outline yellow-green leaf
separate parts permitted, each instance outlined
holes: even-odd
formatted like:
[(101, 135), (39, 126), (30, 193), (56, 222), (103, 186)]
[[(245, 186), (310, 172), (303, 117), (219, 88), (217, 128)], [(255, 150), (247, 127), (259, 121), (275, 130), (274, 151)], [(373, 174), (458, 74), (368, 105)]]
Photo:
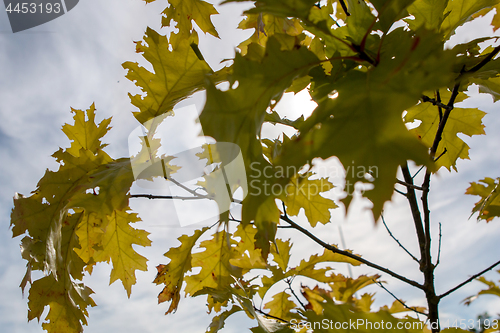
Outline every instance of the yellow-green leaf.
[[(436, 157), (441, 156), (436, 162), (437, 168), (446, 167), (449, 171), (452, 168), (456, 170), (456, 162), (458, 158), (463, 159), (469, 159), (469, 146), (456, 134), (461, 133), (469, 136), (476, 135), (485, 134), (482, 119), (486, 113), (477, 109), (455, 107), (450, 114), (443, 132), (441, 141), (436, 152)], [(431, 104), (423, 102), (409, 109), (405, 117), (406, 122), (412, 122), (416, 120), (420, 120), (421, 124), (412, 130), (424, 144), (430, 147), (432, 146), (438, 129), (440, 118), (438, 107)], [(447, 90), (440, 90), (441, 99), (446, 103), (449, 99), (452, 93)], [(456, 102), (463, 100), (466, 96), (462, 94), (457, 98)]]
[(144, 123), (173, 109), (174, 105), (187, 97), (204, 86), (205, 75), (211, 71), (210, 67), (196, 55), (190, 44), (190, 39), (183, 39), (174, 50), (170, 50), (167, 38), (148, 28), (143, 42), (137, 42), (137, 52), (143, 53), (143, 57), (152, 65), (154, 73), (136, 63), (128, 62), (124, 63), (123, 67), (128, 70), (126, 77), (140, 87), (145, 96), (129, 94), (132, 104), (140, 110), (134, 114), (138, 121)]
[(319, 222), (323, 224), (330, 222), (331, 215), (329, 209), (337, 208), (338, 206), (331, 200), (320, 195), (320, 193), (330, 191), (334, 186), (328, 180), (327, 178), (311, 179), (313, 173), (308, 173), (303, 175), (297, 174), (291, 178), (290, 182), (286, 187), (286, 197), (283, 199), (287, 207), (287, 214), (294, 216), (298, 215), (301, 208), (303, 208), (309, 223), (314, 227)]
[(214, 234), (212, 239), (203, 241), (200, 246), (206, 250), (192, 254), (192, 267), (201, 267), (201, 271), (197, 274), (184, 277), (186, 284), (185, 293), (192, 295), (206, 287), (222, 290), (229, 286), (231, 283), (235, 282), (234, 277), (241, 277), (241, 269), (230, 264), (230, 259), (234, 258), (236, 254), (234, 247), (235, 241), (230, 238), (230, 235), (224, 231)]
[(147, 271), (147, 259), (136, 252), (132, 246), (133, 245), (150, 246), (151, 242), (147, 237), (149, 233), (143, 230), (136, 229), (132, 228), (129, 224), (140, 220), (135, 213), (129, 213), (126, 210), (122, 211), (114, 211), (107, 221), (104, 222), (103, 229), (104, 233), (102, 236), (102, 249), (96, 252), (94, 256), (96, 261), (112, 261), (113, 267), (110, 277), (110, 284), (119, 279), (120, 279), (130, 298), (131, 286), (136, 283), (135, 270)]
[(198, 239), (209, 228), (204, 228), (200, 230), (196, 230), (194, 234), (191, 236), (184, 235), (178, 238), (181, 243), (180, 247), (172, 248), (164, 255), (170, 259), (170, 262), (166, 265), (157, 265), (158, 273), (153, 282), (157, 284), (164, 284), (165, 286), (158, 296), (158, 302), (172, 301), (166, 314), (173, 312), (177, 309), (180, 299), (180, 294), (185, 275), (192, 267), (191, 265), (192, 257), (191, 253)]

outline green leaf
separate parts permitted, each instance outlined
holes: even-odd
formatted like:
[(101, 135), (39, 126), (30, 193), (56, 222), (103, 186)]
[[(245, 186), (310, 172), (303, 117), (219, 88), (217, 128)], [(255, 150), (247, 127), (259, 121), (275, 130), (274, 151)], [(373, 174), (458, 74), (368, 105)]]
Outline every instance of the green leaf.
[[(233, 69), (232, 80), (238, 81), (238, 88), (221, 91), (211, 84), (207, 88), (207, 100), (204, 108), (200, 116), (200, 120), (204, 134), (212, 137), (219, 142), (231, 142), (237, 144), (241, 149), (247, 172), (247, 178), (250, 188), (243, 209), (243, 221), (247, 222), (255, 218), (258, 213), (258, 208), (270, 194), (265, 192), (265, 185), (273, 182), (273, 176), (268, 179), (261, 171), (270, 164), (262, 157), (262, 146), (258, 139), (267, 109), (272, 100), (279, 100), (284, 92), (291, 84), (295, 78), (305, 76), (310, 68), (319, 65), (317, 57), (305, 48), (291, 51), (281, 51), (279, 43), (276, 39), (270, 37), (265, 53), (261, 59), (252, 58), (255, 53), (250, 52), (244, 57), (236, 53)], [(253, 43), (251, 48), (261, 48)]]
[(383, 32), (387, 32), (392, 26), (395, 22), (404, 17), (407, 16), (406, 8), (412, 4), (416, 0), (373, 0), (369, 1), (374, 5), (378, 13), (379, 24), (380, 24)]
[(475, 79), (473, 82), (478, 85), (479, 85), (479, 92), (481, 93), (485, 93), (490, 94), (493, 98), (494, 102), (497, 102), (500, 98), (500, 77), (493, 77), (495, 78), (490, 78), (486, 80), (484, 79)]
[(192, 236), (183, 235), (177, 239), (182, 243), (179, 247), (172, 247), (168, 252), (163, 255), (171, 259), (167, 265), (158, 265), (157, 268), (158, 272), (153, 282), (157, 284), (164, 284), (165, 286), (158, 296), (158, 302), (172, 301), (166, 314), (176, 311), (180, 300), (180, 294), (185, 274), (191, 270), (192, 252), (194, 246), (201, 235), (209, 229), (207, 227), (200, 230), (196, 230)]
[[(485, 134), (482, 119), (486, 113), (477, 109), (455, 107), (450, 114), (443, 132), (441, 141), (436, 152), (436, 157), (441, 156), (436, 162), (438, 168), (445, 167), (450, 171), (452, 167), (456, 172), (456, 162), (458, 158), (463, 159), (469, 159), (469, 146), (456, 134), (461, 133), (469, 136), (476, 135)], [(416, 120), (420, 120), (421, 124), (412, 130), (424, 144), (430, 147), (432, 146), (438, 129), (440, 118), (438, 107), (428, 103), (421, 102), (417, 105), (409, 109), (405, 117), (406, 122), (412, 122)], [(447, 90), (440, 90), (441, 99), (446, 102), (451, 96), (451, 92)], [(456, 103), (467, 97), (463, 94), (457, 98)]]
[(283, 146), (283, 153), (276, 162), (280, 167), (299, 166), (315, 157), (326, 159), (336, 155), (346, 170), (346, 191), (348, 195), (343, 201), (348, 208), (351, 201), (354, 186), (358, 181), (373, 184), (375, 189), (363, 193), (373, 204), (372, 210), (375, 221), (380, 217), (384, 203), (392, 198), (398, 166), (411, 159), (420, 164), (432, 166), (425, 146), (413, 135), (408, 131), (402, 119), (402, 113), (417, 102), (426, 86), (444, 85), (451, 76), (451, 65), (442, 61), (450, 61), (452, 54), (442, 50), (442, 43), (436, 34), (428, 33), (408, 38), (412, 33), (397, 28), (385, 38), (381, 51), (380, 64), (369, 71), (352, 70), (336, 83), (336, 89), (331, 98), (320, 99), (318, 107), (300, 128), (300, 137)]
[(282, 46), (289, 50), (293, 48), (297, 41), (296, 37), (302, 33), (302, 27), (300, 24), (298, 19), (291, 19), (284, 17), (275, 16), (268, 13), (261, 13), (257, 14), (247, 14), (247, 17), (239, 23), (238, 28), (243, 30), (248, 29), (254, 29), (255, 31), (253, 35), (238, 45), (238, 47), (241, 51), (241, 55), (245, 55), (248, 51), (248, 47), (251, 43), (255, 43), (265, 47), (269, 38), (272, 36), (279, 40)]
[(425, 27), (425, 29), (430, 30), (438, 31), (442, 24), (446, 14), (445, 9), (447, 5), (449, 0), (415, 0), (408, 8), (408, 12), (415, 17), (412, 20), (408, 19), (404, 20), (409, 24), (410, 29), (415, 31), (421, 27)]
[(471, 19), (474, 14), (486, 8), (491, 7), (497, 4), (497, 0), (477, 0), (473, 1), (469, 0), (453, 0), (448, 2), (444, 12), (445, 12), (446, 16), (441, 26), (441, 31), (444, 35), (446, 40), (452, 35), (454, 34), (456, 28), (462, 25)]

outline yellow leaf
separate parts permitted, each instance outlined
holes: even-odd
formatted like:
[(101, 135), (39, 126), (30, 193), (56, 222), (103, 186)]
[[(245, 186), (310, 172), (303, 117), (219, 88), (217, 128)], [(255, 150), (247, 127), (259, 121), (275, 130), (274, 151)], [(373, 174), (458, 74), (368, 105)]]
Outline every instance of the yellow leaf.
[(164, 284), (165, 286), (158, 296), (158, 302), (172, 301), (166, 314), (173, 312), (177, 309), (180, 299), (180, 293), (184, 279), (184, 275), (192, 268), (191, 264), (192, 258), (191, 252), (196, 243), (199, 238), (209, 228), (202, 228), (204, 229), (194, 231), (196, 232), (191, 236), (184, 235), (178, 238), (181, 243), (180, 247), (172, 248), (164, 255), (170, 259), (170, 262), (166, 265), (157, 265), (158, 273), (153, 282), (157, 284)]
[(290, 295), (285, 292), (281, 292), (273, 296), (273, 299), (265, 304), (264, 308), (270, 310), (269, 315), (277, 317), (285, 320), (289, 320), (294, 317), (295, 317), (291, 310), (296, 308), (297, 306), (293, 301), (289, 300)]
[(298, 215), (301, 208), (303, 208), (309, 223), (314, 227), (319, 222), (323, 224), (330, 222), (331, 213), (328, 210), (339, 207), (330, 199), (325, 198), (320, 195), (321, 192), (325, 192), (331, 190), (334, 186), (325, 178), (311, 180), (312, 173), (308, 173), (304, 175), (298, 174), (291, 178), (290, 182), (286, 187), (286, 196), (284, 201), (287, 207), (287, 214), (294, 216)]
[(214, 234), (212, 239), (203, 241), (200, 246), (206, 249), (204, 251), (192, 254), (192, 263), (193, 267), (201, 267), (201, 271), (197, 274), (185, 277), (186, 284), (185, 293), (192, 295), (205, 287), (223, 290), (235, 281), (233, 277), (241, 277), (241, 269), (230, 264), (230, 260), (236, 256), (236, 251), (233, 247), (235, 243), (225, 231)]
[(132, 228), (129, 224), (140, 220), (135, 213), (129, 213), (125, 211), (114, 211), (107, 221), (105, 221), (103, 227), (104, 233), (102, 236), (102, 250), (97, 251), (94, 256), (95, 261), (108, 261), (111, 259), (113, 266), (110, 277), (110, 284), (119, 279), (120, 279), (130, 298), (131, 286), (136, 283), (135, 270), (140, 270), (147, 271), (147, 259), (140, 255), (133, 249), (132, 245), (135, 244), (143, 246), (150, 246), (151, 242), (147, 237), (149, 233), (145, 231)]
[(205, 75), (211, 71), (210, 67), (198, 57), (192, 48), (188, 39), (183, 39), (174, 50), (170, 50), (167, 38), (148, 28), (143, 42), (137, 42), (137, 51), (143, 53), (143, 57), (153, 65), (154, 74), (136, 63), (127, 62), (122, 66), (129, 71), (126, 76), (130, 81), (136, 81), (136, 85), (144, 92), (145, 96), (129, 94), (132, 104), (141, 111), (133, 113), (139, 122), (144, 123), (173, 109), (174, 105), (196, 91), (204, 87)]

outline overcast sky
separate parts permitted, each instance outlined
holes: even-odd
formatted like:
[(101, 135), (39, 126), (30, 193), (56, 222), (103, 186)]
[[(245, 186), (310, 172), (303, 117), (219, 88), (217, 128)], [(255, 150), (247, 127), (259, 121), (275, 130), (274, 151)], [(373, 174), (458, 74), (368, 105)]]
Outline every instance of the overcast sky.
[[(82, 0), (74, 9), (56, 20), (26, 31), (12, 34), (5, 11), (0, 11), (0, 66), (2, 74), (0, 78), (0, 162), (0, 211), (1, 215), (0, 242), (0, 330), (4, 332), (42, 332), (41, 326), (35, 321), (27, 324), (27, 299), (22, 297), (19, 284), (25, 272), (25, 261), (21, 259), (19, 245), (21, 237), (12, 240), (9, 225), (14, 192), (30, 194), (47, 168), (55, 169), (58, 165), (50, 155), (60, 147), (70, 144), (61, 130), (62, 124), (73, 121), (69, 108), (86, 109), (95, 101), (98, 120), (113, 116), (113, 129), (103, 140), (111, 145), (106, 150), (114, 158), (128, 156), (127, 136), (138, 125), (131, 113), (135, 108), (129, 103), (128, 92), (138, 93), (138, 89), (124, 77), (126, 73), (120, 65), (126, 61), (142, 61), (133, 42), (142, 39), (146, 26), (160, 29), (160, 13), (166, 5), (164, 0), (146, 6), (142, 0)], [(471, 161), (461, 161), (458, 165), (459, 173), (443, 173), (432, 180), (431, 205), (433, 222), (442, 222), (443, 233), (441, 262), (436, 271), (437, 293), (442, 293), (499, 259), (500, 244), (497, 240), (500, 229), (499, 221), (476, 223), (474, 218), (467, 220), (476, 198), (463, 195), (470, 181), (499, 176), (500, 111), (489, 96), (477, 95), (471, 103), (489, 113), (485, 118), (487, 136), (466, 139), (471, 147)], [(172, 207), (136, 199), (131, 204), (145, 221), (141, 225), (150, 232), (154, 247), (138, 251), (150, 259), (147, 272), (137, 272), (138, 281), (129, 300), (119, 281), (108, 287), (110, 266), (99, 264), (92, 277), (83, 280), (96, 292), (94, 299), (98, 306), (90, 310), (88, 332), (149, 332), (168, 331), (203, 332), (210, 321), (203, 299), (193, 300), (182, 299), (179, 310), (175, 315), (163, 316), (169, 305), (156, 305), (156, 295), (162, 289), (151, 283), (156, 273), (155, 265), (168, 261), (161, 256), (171, 246), (177, 246), (176, 238), (191, 229), (176, 227), (169, 217)], [(410, 278), (422, 281), (417, 265), (391, 240), (381, 225), (375, 227), (366, 210), (366, 202), (355, 200), (353, 212), (346, 218), (342, 209), (333, 210), (333, 223), (326, 227), (319, 227), (315, 232), (330, 242), (340, 244), (339, 225), (343, 230), (347, 247), (369, 259), (402, 273)], [(239, 19), (237, 5), (220, 6), (221, 16), (213, 19), (222, 39), (218, 40), (210, 36), (200, 41), (200, 47), (211, 67), (218, 67), (220, 60), (234, 56), (234, 47), (250, 33), (234, 31)], [(494, 297), (484, 296), (468, 308), (460, 304), (460, 300), (480, 290), (480, 283), (472, 283), (441, 302), (442, 319), (473, 318), (480, 312), (500, 313), (500, 301)], [(418, 251), (407, 204), (401, 196), (394, 196), (394, 202), (386, 207), (386, 220), (392, 231), (412, 252)], [(425, 305), (423, 294), (385, 276), (391, 291), (413, 305)], [(293, 118), (313, 106), (305, 94), (295, 98), (287, 97), (282, 101), (281, 110)], [(493, 34), (484, 22), (459, 31), (456, 37), (465, 42), (478, 35)], [(300, 253), (295, 262), (305, 253), (320, 251), (307, 239), (298, 237), (294, 253)], [(377, 305), (392, 303), (393, 299), (380, 288), (374, 287), (367, 291), (376, 292)], [(227, 332), (241, 332), (240, 320), (246, 320), (245, 315), (241, 314), (228, 322)], [(200, 94), (193, 100), (184, 104), (194, 103), (201, 109), (204, 97)], [(354, 268), (354, 274), (376, 273), (366, 268)], [(490, 272), (489, 279), (499, 279), (500, 275)], [(345, 265), (339, 265), (338, 270), (347, 274)], [(275, 133), (275, 129), (268, 128), (269, 133)], [(284, 233), (283, 238), (294, 236)], [(437, 227), (433, 237), (437, 240)]]

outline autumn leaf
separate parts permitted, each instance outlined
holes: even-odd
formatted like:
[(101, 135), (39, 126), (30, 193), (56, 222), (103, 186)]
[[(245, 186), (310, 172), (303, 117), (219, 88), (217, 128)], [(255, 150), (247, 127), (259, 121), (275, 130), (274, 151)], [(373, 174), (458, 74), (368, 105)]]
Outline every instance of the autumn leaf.
[(478, 201), (473, 208), (471, 216), (477, 212), (479, 213), (477, 219), (483, 219), (489, 222), (495, 217), (500, 216), (500, 192), (499, 188), (500, 178), (495, 179), (487, 177), (477, 182), (479, 183), (474, 182), (470, 183), (471, 185), (466, 191), (465, 193), (471, 195), (477, 195), (481, 197), (481, 200)]
[(203, 241), (199, 246), (206, 249), (202, 252), (192, 253), (192, 267), (201, 267), (201, 271), (197, 274), (184, 277), (186, 284), (185, 293), (192, 295), (205, 287), (221, 290), (231, 285), (234, 281), (234, 277), (241, 277), (241, 269), (230, 264), (230, 260), (236, 256), (234, 247), (235, 241), (230, 238), (230, 235), (224, 231), (214, 234), (212, 239)]
[(142, 53), (144, 58), (152, 65), (154, 72), (151, 72), (137, 63), (125, 62), (122, 66), (128, 70), (126, 77), (140, 87), (145, 96), (129, 94), (132, 104), (140, 110), (134, 114), (139, 122), (144, 123), (173, 109), (175, 104), (204, 87), (205, 76), (212, 71), (205, 61), (200, 60), (192, 48), (189, 39), (182, 39), (176, 49), (170, 51), (168, 39), (148, 27), (143, 42), (137, 42), (137, 52)]
[(180, 299), (180, 294), (185, 274), (193, 268), (191, 264), (192, 258), (192, 250), (199, 238), (209, 228), (204, 228), (200, 230), (196, 230), (194, 234), (191, 236), (184, 235), (178, 238), (181, 243), (180, 247), (172, 248), (164, 255), (170, 259), (170, 262), (166, 265), (161, 265), (157, 266), (158, 273), (153, 282), (157, 284), (164, 284), (165, 286), (158, 296), (158, 304), (167, 301), (172, 301), (166, 314), (173, 312), (177, 309)]
[(301, 208), (303, 208), (309, 223), (314, 227), (319, 222), (323, 224), (330, 222), (331, 215), (328, 209), (333, 209), (339, 207), (330, 199), (328, 199), (320, 195), (321, 192), (326, 192), (330, 190), (334, 187), (326, 178), (315, 179), (313, 180), (309, 178), (312, 176), (311, 172), (303, 175), (297, 174), (292, 178), (286, 188), (286, 194), (284, 201), (287, 207), (287, 214), (294, 216), (298, 215)]
[(140, 221), (136, 213), (127, 213), (126, 211), (115, 211), (102, 226), (104, 232), (102, 236), (102, 249), (95, 253), (94, 258), (97, 261), (112, 261), (113, 267), (110, 277), (110, 284), (119, 279), (120, 279), (130, 298), (131, 286), (136, 283), (135, 270), (140, 270), (147, 271), (147, 259), (139, 254), (133, 249), (132, 245), (151, 246), (151, 241), (146, 237), (149, 233), (145, 231), (132, 228), (129, 224)]
[(219, 14), (213, 5), (202, 0), (169, 0), (169, 6), (163, 11), (164, 17), (162, 17), (162, 26), (170, 26), (172, 20), (176, 22), (176, 27), (179, 31), (175, 35), (171, 34), (171, 41), (175, 50), (184, 39), (189, 39), (189, 38), (193, 31), (192, 20), (204, 33), (208, 33), (215, 37), (220, 37), (211, 21), (211, 15)]
[(269, 313), (272, 316), (286, 320), (290, 320), (292, 318), (296, 317), (296, 315), (290, 311), (298, 306), (288, 298), (292, 297), (286, 292), (281, 292), (274, 295), (272, 300), (265, 304), (264, 308), (270, 310)]

